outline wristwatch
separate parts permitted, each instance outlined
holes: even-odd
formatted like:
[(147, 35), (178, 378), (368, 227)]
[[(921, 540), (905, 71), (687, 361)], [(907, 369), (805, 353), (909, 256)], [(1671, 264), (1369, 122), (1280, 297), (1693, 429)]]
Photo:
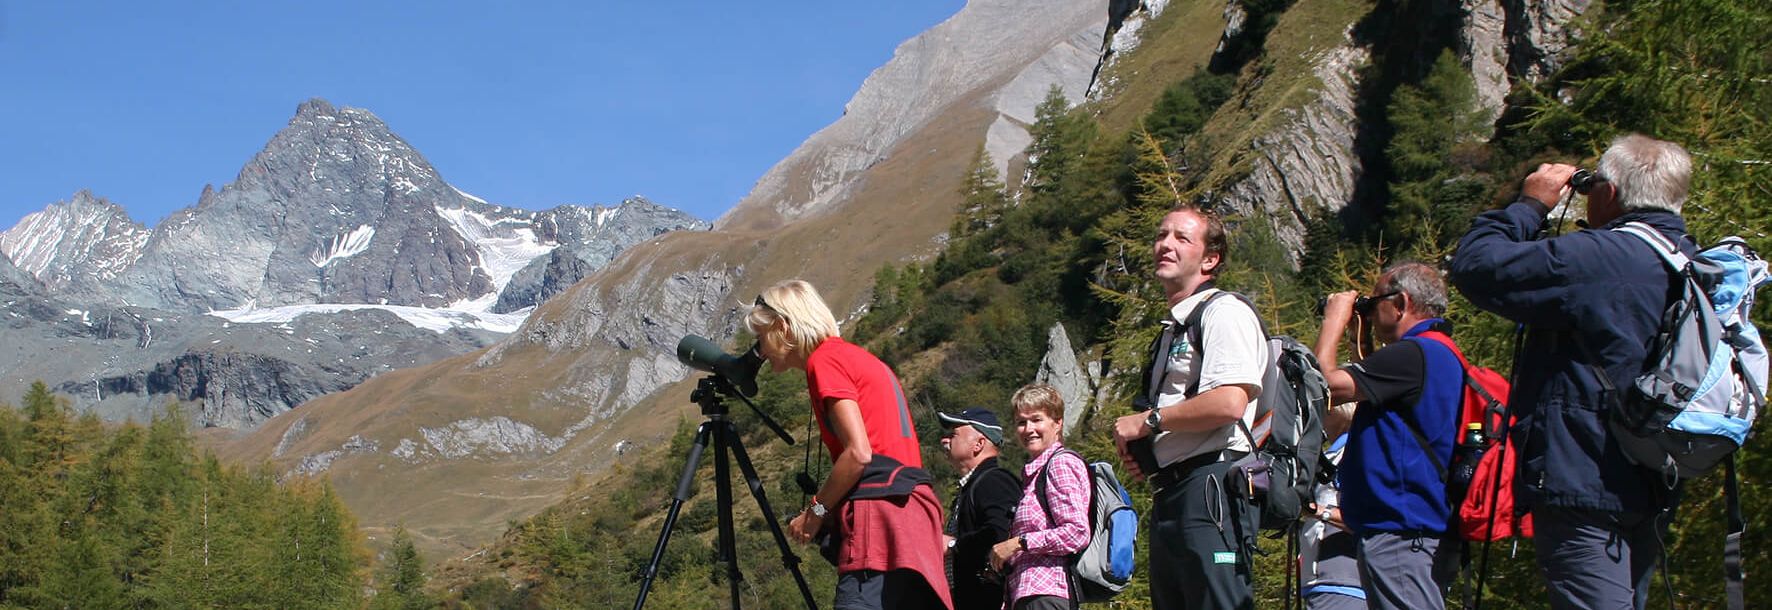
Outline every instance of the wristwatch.
[(812, 514), (814, 516), (822, 519), (827, 515), (828, 511), (827, 507), (820, 502), (815, 495), (811, 500), (811, 504), (808, 509)]
[(1147, 412), (1147, 416), (1145, 420), (1145, 424), (1151, 431), (1154, 434), (1161, 432), (1161, 427), (1162, 418), (1160, 412), (1160, 407), (1154, 407)]

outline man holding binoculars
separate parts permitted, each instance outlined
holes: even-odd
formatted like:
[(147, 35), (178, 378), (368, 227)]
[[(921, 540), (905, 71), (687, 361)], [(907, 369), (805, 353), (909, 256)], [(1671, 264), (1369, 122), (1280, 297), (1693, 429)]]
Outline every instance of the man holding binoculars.
[[(1636, 134), (1615, 139), (1591, 173), (1563, 164), (1543, 164), (1526, 179), (1517, 202), (1481, 215), (1462, 239), (1451, 265), (1450, 279), (1473, 304), (1521, 324), (1526, 329), (1508, 402), (1518, 420), (1510, 433), (1520, 451), (1515, 498), (1533, 512), (1538, 562), (1546, 580), (1551, 608), (1643, 608), (1661, 546), (1659, 534), (1679, 494), (1647, 470), (1632, 465), (1607, 423), (1616, 407), (1612, 388), (1630, 388), (1648, 357), (1648, 345), (1670, 300), (1671, 277), (1657, 253), (1636, 237), (1612, 229), (1633, 221), (1649, 226), (1690, 257), (1697, 249), (1680, 214), (1691, 179), (1692, 159), (1681, 146)], [(1541, 239), (1548, 215), (1572, 191), (1587, 195), (1587, 230)]]
[[(1358, 401), (1338, 470), (1341, 519), (1358, 538), (1360, 582), (1370, 608), (1445, 608), (1443, 592), (1455, 573), (1457, 544), (1443, 542), (1451, 516), (1445, 481), (1456, 441), (1456, 425), (1463, 394), (1464, 367), (1449, 343), (1450, 325), (1443, 317), (1448, 305), (1447, 291), (1436, 269), (1420, 262), (1404, 262), (1384, 270), (1371, 296), (1358, 296), (1355, 291), (1339, 292), (1326, 298), (1322, 330), (1314, 350), (1329, 384), (1331, 404)], [(1354, 315), (1387, 345), (1352, 364), (1338, 366), (1338, 344)]]

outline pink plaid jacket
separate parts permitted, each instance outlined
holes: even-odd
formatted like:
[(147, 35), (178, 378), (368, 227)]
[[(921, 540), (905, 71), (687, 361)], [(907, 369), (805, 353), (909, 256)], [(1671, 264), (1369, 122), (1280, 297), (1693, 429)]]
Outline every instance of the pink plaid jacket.
[(1087, 513), (1090, 496), (1090, 485), (1085, 462), (1076, 453), (1064, 452), (1048, 471), (1048, 500), (1055, 523), (1048, 520), (1036, 492), (1040, 471), (1055, 455), (1060, 455), (1061, 443), (1055, 443), (1024, 467), (1024, 486), (1021, 500), (1016, 510), (1011, 534), (1025, 539), (1026, 550), (1012, 557), (1013, 568), (1006, 582), (1010, 605), (1022, 598), (1037, 595), (1050, 595), (1069, 598), (1066, 570), (1069, 555), (1086, 547), (1090, 537)]

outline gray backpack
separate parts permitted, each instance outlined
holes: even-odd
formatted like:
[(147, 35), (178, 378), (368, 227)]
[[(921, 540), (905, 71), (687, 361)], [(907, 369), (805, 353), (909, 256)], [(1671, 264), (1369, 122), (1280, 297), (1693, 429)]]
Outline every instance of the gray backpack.
[[(1731, 237), (1689, 259), (1673, 242), (1649, 225), (1632, 221), (1613, 230), (1632, 235), (1652, 247), (1681, 285), (1680, 295), (1664, 313), (1658, 330), (1649, 346), (1649, 359), (1632, 387), (1623, 392), (1611, 423), (1622, 449), (1634, 462), (1662, 474), (1669, 481), (1691, 479), (1709, 471), (1742, 446), (1763, 403), (1768, 360), (1765, 344), (1749, 319), (1755, 290), (1768, 279), (1767, 266), (1741, 239)], [(1605, 375), (1600, 375), (1602, 384), (1610, 384)]]
[[(1135, 564), (1138, 518), (1132, 507), (1129, 493), (1120, 483), (1112, 465), (1106, 462), (1086, 463), (1091, 491), (1088, 513), (1091, 541), (1068, 561), (1067, 574), (1074, 600), (1081, 603), (1109, 601), (1121, 591), (1130, 580)], [(1039, 473), (1035, 485), (1036, 496), (1049, 521), (1055, 523), (1047, 497), (1049, 461)], [(1065, 453), (1082, 457), (1069, 449), (1059, 449)]]

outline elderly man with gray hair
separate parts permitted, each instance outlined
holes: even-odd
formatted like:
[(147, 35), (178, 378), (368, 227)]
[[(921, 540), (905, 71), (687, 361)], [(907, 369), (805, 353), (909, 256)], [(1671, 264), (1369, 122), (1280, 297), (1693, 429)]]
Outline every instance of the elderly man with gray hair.
[[(1357, 538), (1359, 587), (1334, 590), (1344, 596), (1363, 593), (1366, 607), (1377, 609), (1444, 609), (1444, 592), (1456, 574), (1457, 541), (1446, 539), (1452, 517), (1446, 484), (1454, 448), (1464, 385), (1464, 368), (1450, 338), (1451, 326), (1443, 317), (1448, 307), (1447, 290), (1436, 269), (1416, 261), (1393, 265), (1381, 275), (1371, 296), (1362, 297), (1350, 290), (1326, 298), (1323, 325), (1315, 349), (1330, 390), (1332, 404), (1357, 401), (1337, 474), (1340, 489), (1339, 508), (1318, 513), (1321, 520), (1342, 522)], [(1385, 346), (1353, 363), (1338, 366), (1338, 346), (1355, 315)], [(1311, 599), (1326, 605), (1338, 598)]]
[[(1505, 208), (1481, 214), (1461, 241), (1451, 266), (1451, 281), (1477, 306), (1519, 323), (1525, 328), (1509, 402), (1517, 418), (1511, 440), (1521, 450), (1515, 493), (1517, 502), (1533, 511), (1537, 556), (1553, 608), (1643, 608), (1661, 549), (1660, 536), (1679, 494), (1653, 474), (1630, 463), (1607, 425), (1615, 406), (1601, 374), (1615, 387), (1628, 387), (1645, 366), (1648, 345), (1669, 302), (1673, 280), (1655, 251), (1641, 240), (1616, 229), (1628, 223), (1647, 225), (1692, 256), (1697, 249), (1680, 214), (1691, 178), (1692, 160), (1680, 145), (1637, 135), (1616, 138), (1600, 159), (1597, 170), (1571, 185), (1577, 167), (1547, 163), (1527, 177), (1517, 200)], [(1577, 187), (1587, 196), (1587, 230), (1541, 239), (1548, 213)]]

